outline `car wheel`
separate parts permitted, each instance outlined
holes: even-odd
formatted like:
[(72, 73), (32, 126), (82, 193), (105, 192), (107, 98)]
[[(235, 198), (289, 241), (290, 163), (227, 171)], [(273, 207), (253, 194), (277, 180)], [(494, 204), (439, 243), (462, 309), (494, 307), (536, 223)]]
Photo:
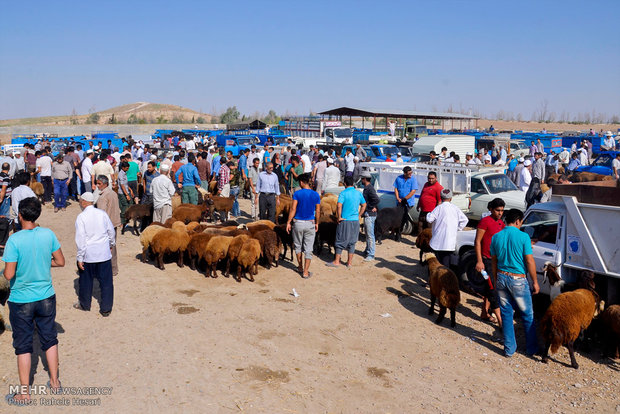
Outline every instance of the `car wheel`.
[(403, 227), (402, 234), (409, 235), (413, 233), (413, 223), (410, 221), (406, 221)]
[(477, 261), (475, 250), (472, 249), (465, 253), (464, 253), (459, 262), (459, 271), (458, 275), (459, 279), (459, 283), (462, 290), (472, 294), (476, 294), (476, 291), (480, 291), (485, 287), (481, 284), (485, 282), (475, 268)]

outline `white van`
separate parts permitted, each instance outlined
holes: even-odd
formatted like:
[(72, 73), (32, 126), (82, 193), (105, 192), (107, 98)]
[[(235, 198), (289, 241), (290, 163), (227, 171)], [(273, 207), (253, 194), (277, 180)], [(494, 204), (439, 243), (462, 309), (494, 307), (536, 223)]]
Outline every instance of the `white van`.
[(467, 152), (473, 153), (475, 149), (475, 137), (470, 135), (433, 135), (431, 136), (421, 137), (418, 141), (413, 144), (412, 148), (414, 153), (419, 154), (427, 154), (434, 150), (437, 154), (441, 154), (441, 148), (446, 147), (449, 153), (453, 151), (459, 156), (461, 162), (465, 162)]

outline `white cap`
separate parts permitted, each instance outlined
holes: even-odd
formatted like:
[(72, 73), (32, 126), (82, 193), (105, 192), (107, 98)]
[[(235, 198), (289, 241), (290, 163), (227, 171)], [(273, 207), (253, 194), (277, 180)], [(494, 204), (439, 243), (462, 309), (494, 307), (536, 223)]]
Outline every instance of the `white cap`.
[(402, 155), (401, 152), (398, 152), (397, 155), (400, 156)]
[(327, 163), (332, 163), (335, 161), (330, 157), (327, 158)]
[(167, 164), (161, 164), (160, 167), (160, 171), (164, 171), (166, 172), (170, 170), (170, 166)]
[(605, 135), (609, 137), (614, 135), (612, 133), (611, 131), (607, 131)]
[(157, 156), (153, 154), (150, 155), (150, 160), (156, 160), (157, 158)]
[(520, 157), (518, 160), (518, 162), (522, 163), (526, 160), (522, 157)]
[(359, 157), (358, 156), (354, 156), (354, 161), (359, 161)]
[(531, 161), (529, 159), (524, 161), (524, 166), (526, 166), (526, 167), (530, 165), (531, 165)]
[(82, 193), (80, 197), (81, 199), (87, 202), (94, 202), (94, 196), (92, 192), (84, 192), (86, 193)]
[(467, 151), (466, 156), (473, 156), (473, 153), (469, 152), (468, 153)]
[(94, 151), (91, 149), (89, 149), (85, 152), (88, 154), (92, 154)]

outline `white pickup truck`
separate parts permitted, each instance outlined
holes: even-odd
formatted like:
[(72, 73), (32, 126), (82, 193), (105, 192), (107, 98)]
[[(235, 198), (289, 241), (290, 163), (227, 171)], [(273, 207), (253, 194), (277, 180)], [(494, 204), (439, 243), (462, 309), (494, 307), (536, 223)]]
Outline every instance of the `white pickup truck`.
[[(559, 185), (553, 188), (554, 193), (551, 202), (535, 204), (526, 211), (521, 230), (526, 232), (532, 239), (533, 254), (536, 265), (538, 281), (543, 294), (549, 294), (550, 285), (543, 275), (544, 266), (549, 263), (556, 265), (559, 275), (567, 282), (576, 282), (578, 274), (583, 270), (592, 271), (596, 276), (595, 281), (598, 292), (608, 305), (620, 303), (620, 203), (620, 189), (614, 181)], [(475, 270), (476, 259), (474, 249), (475, 231), (462, 231), (457, 234), (457, 245), (452, 263), (458, 266), (461, 279), (466, 280)]]

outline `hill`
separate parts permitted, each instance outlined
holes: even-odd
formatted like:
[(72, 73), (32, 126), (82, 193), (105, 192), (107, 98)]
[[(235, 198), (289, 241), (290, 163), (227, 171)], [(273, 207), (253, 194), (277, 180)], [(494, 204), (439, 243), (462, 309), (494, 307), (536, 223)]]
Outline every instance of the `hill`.
[(0, 126), (31, 125), (72, 125), (95, 124), (112, 124), (116, 123), (127, 124), (173, 123), (178, 124), (189, 123), (210, 123), (213, 117), (212, 115), (175, 105), (151, 103), (145, 102), (138, 102), (119, 106), (88, 114), (78, 115), (78, 114), (55, 116), (24, 118), (4, 120), (0, 120)]

